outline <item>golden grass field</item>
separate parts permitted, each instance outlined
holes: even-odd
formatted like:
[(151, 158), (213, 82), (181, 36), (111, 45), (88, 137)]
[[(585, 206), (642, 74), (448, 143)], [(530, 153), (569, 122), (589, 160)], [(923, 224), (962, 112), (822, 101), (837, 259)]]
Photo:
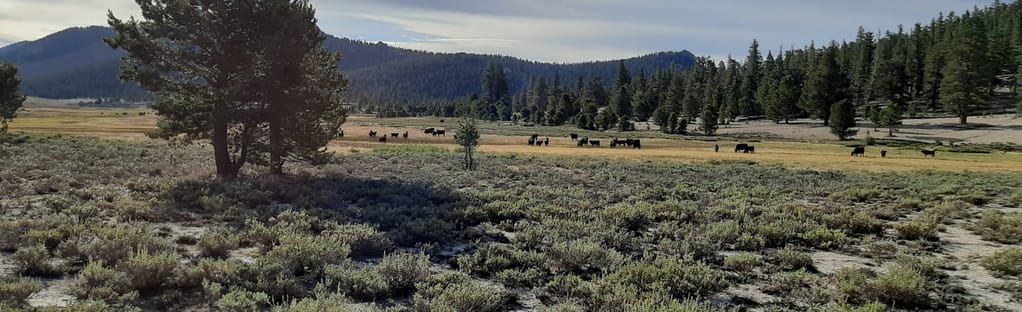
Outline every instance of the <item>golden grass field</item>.
[[(550, 146), (536, 147), (527, 145), (527, 135), (500, 135), (506, 130), (492, 123), (485, 123), (480, 126), (483, 133), (480, 150), (485, 153), (595, 157), (639, 161), (664, 161), (697, 162), (717, 160), (746, 160), (766, 164), (778, 164), (797, 168), (875, 171), (903, 171), (926, 170), (955, 171), (1022, 171), (1022, 154), (1016, 153), (975, 154), (938, 152), (936, 158), (923, 158), (918, 149), (868, 147), (866, 157), (850, 157), (850, 148), (838, 144), (785, 142), (755, 142), (758, 154), (745, 154), (733, 153), (735, 141), (724, 138), (719, 142), (671, 139), (654, 132), (635, 132), (620, 136), (643, 137), (641, 150), (626, 148), (613, 149), (606, 146), (614, 133), (584, 133), (592, 138), (604, 141), (604, 147), (578, 148), (564, 133), (574, 130), (566, 127), (506, 128), (507, 133), (538, 133), (543, 138), (550, 134)], [(149, 112), (142, 109), (115, 109), (30, 107), (23, 110), (11, 125), (11, 130), (29, 133), (54, 133), (124, 140), (148, 140), (144, 133), (154, 127), (158, 118), (151, 115), (140, 116), (138, 112)], [(327, 148), (339, 152), (372, 149), (384, 145), (366, 134), (372, 129), (384, 134), (409, 132), (409, 138), (388, 138), (388, 144), (433, 144), (454, 148), (452, 128), (457, 126), (451, 121), (443, 123), (434, 118), (400, 118), (382, 119), (354, 116), (345, 125), (346, 136), (331, 143)], [(447, 127), (447, 137), (433, 137), (422, 132), (422, 127)], [(889, 150), (888, 158), (879, 158), (880, 149)], [(720, 153), (713, 152), (715, 143), (720, 145)]]

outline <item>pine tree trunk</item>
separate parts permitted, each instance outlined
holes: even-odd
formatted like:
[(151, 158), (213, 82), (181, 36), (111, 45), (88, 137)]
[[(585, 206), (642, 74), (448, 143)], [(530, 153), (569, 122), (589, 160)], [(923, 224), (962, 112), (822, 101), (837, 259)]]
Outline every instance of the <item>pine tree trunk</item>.
[(959, 122), (960, 126), (966, 126), (967, 124), (967, 113), (965, 112), (961, 112), (959, 115)]
[(238, 170), (232, 164), (228, 147), (228, 131), (227, 102), (219, 101), (214, 104), (213, 128), (213, 135), (212, 142), (214, 149), (214, 156), (216, 165), (217, 175), (221, 180), (231, 180), (237, 177)]
[(283, 167), (282, 152), (283, 154), (281, 123), (278, 116), (271, 117), (269, 138), (270, 150), (270, 171), (271, 175), (279, 176), (283, 174), (282, 165)]

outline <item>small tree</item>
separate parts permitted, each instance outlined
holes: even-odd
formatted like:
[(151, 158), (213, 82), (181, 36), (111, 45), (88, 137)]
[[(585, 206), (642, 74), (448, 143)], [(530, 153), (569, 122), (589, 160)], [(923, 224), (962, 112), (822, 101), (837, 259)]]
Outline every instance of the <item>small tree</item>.
[(475, 120), (466, 117), (459, 122), (459, 128), (456, 135), (454, 137), (455, 142), (463, 148), (465, 153), (464, 157), (466, 170), (476, 170), (476, 165), (474, 161), (473, 154), (474, 148), (479, 145), (479, 140), (480, 136), (475, 124)]
[(21, 108), (26, 97), (19, 92), (20, 79), (17, 76), (18, 68), (12, 64), (4, 63), (0, 63), (0, 135), (7, 132), (9, 121), (15, 118), (17, 111)]
[(829, 125), (833, 134), (837, 136), (841, 140), (845, 140), (857, 134), (858, 130), (856, 129), (850, 129), (856, 125), (855, 117), (855, 108), (848, 99), (839, 102), (830, 109), (831, 113), (829, 120)]
[(718, 129), (718, 118), (717, 114), (718, 108), (710, 105), (705, 105), (702, 113), (700, 117), (702, 127), (705, 134), (709, 136), (713, 136)]
[(888, 128), (889, 132), (889, 136), (894, 137), (894, 132), (902, 123), (903, 117), (903, 110), (897, 105), (892, 104), (886, 107), (877, 114), (879, 115), (878, 122), (879, 126)]

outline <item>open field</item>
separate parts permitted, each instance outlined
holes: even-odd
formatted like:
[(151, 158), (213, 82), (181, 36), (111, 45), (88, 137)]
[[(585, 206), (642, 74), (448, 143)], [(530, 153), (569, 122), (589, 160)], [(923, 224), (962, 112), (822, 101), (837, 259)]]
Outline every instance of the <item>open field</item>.
[[(927, 169), (961, 171), (1022, 171), (1022, 154), (997, 152), (988, 154), (942, 152), (942, 147), (923, 147), (938, 149), (937, 159), (924, 159), (917, 146), (901, 147), (867, 147), (867, 157), (857, 158), (848, 157), (851, 148), (829, 141), (818, 144), (781, 136), (781, 132), (808, 133), (813, 136), (829, 135), (822, 126), (809, 124), (779, 125), (756, 123), (749, 125), (735, 125), (723, 132), (745, 138), (757, 146), (757, 155), (731, 153), (738, 139), (723, 137), (688, 137), (680, 139), (657, 132), (645, 131), (623, 133), (582, 131), (572, 127), (525, 127), (494, 123), (480, 123), (480, 130), (483, 134), (481, 151), (488, 153), (504, 153), (559, 156), (589, 156), (633, 160), (664, 160), (686, 162), (700, 162), (718, 160), (736, 160), (785, 165), (799, 168), (860, 170), (865, 171), (907, 171)], [(29, 133), (56, 133), (128, 140), (146, 140), (144, 133), (153, 128), (158, 118), (151, 115), (138, 116), (146, 110), (128, 109), (93, 109), (32, 108), (24, 110), (10, 128), (14, 131), (23, 131)], [(409, 139), (391, 139), (388, 144), (430, 144), (453, 147), (453, 132), (444, 137), (433, 137), (420, 131), (424, 127), (456, 128), (456, 120), (448, 119), (443, 122), (438, 118), (373, 118), (356, 116), (350, 118), (345, 127), (346, 136), (329, 145), (332, 150), (340, 152), (372, 149), (383, 145), (366, 134), (372, 129), (384, 134), (409, 132)], [(936, 136), (950, 136), (947, 131), (965, 137), (974, 131), (985, 133), (982, 138), (1004, 138), (1006, 142), (1022, 142), (1022, 130), (1015, 129), (1017, 120), (1005, 117), (993, 121), (1009, 123), (1000, 127), (980, 127), (974, 130), (956, 130), (952, 127), (931, 127), (944, 121), (936, 119), (925, 122), (911, 121), (921, 126), (931, 125), (928, 131)], [(623, 148), (611, 149), (605, 146), (612, 136), (643, 138), (643, 150), (635, 150)], [(569, 132), (604, 140), (604, 147), (578, 149), (568, 137)], [(551, 139), (550, 147), (528, 147), (525, 143), (532, 132)], [(879, 158), (880, 149), (889, 150), (888, 158)], [(921, 130), (906, 127), (901, 133), (908, 133)], [(720, 145), (721, 153), (713, 153), (713, 145)], [(977, 123), (986, 122), (981, 118), (973, 118)]]
[(0, 147), (0, 259), (0, 309), (71, 305), (77, 311), (131, 310), (230, 311), (410, 311), (1022, 311), (1021, 267), (1022, 177), (1018, 173), (925, 171), (872, 173), (796, 169), (738, 161), (683, 163), (671, 161), (619, 161), (607, 158), (487, 153), (479, 156), (479, 171), (461, 171), (460, 156), (450, 149), (424, 144), (389, 144), (341, 154), (322, 167), (291, 163), (289, 179), (263, 177), (264, 168), (250, 166), (240, 181), (214, 183), (208, 146), (171, 146), (158, 142), (38, 136), (5, 138)]

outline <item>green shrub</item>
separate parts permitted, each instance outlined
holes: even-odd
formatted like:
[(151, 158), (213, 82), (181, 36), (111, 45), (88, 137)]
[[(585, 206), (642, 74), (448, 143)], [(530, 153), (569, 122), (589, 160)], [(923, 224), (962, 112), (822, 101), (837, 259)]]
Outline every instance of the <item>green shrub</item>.
[(926, 281), (920, 273), (909, 267), (901, 265), (895, 265), (888, 268), (887, 272), (880, 274), (872, 284), (872, 289), (881, 302), (891, 302), (898, 306), (907, 308), (914, 307), (927, 306), (929, 301), (928, 294), (926, 287)]
[(412, 298), (414, 311), (433, 312), (443, 311), (448, 312), (466, 311), (483, 312), (490, 312), (503, 311), (506, 304), (513, 299), (513, 295), (506, 291), (487, 286), (472, 280), (448, 284), (444, 283), (436, 284), (426, 288), (420, 288)]
[(49, 252), (44, 245), (37, 245), (30, 247), (23, 247), (18, 249), (13, 258), (17, 266), (22, 273), (31, 276), (49, 276), (60, 272), (49, 262), (50, 258)]
[(543, 267), (548, 259), (545, 254), (533, 251), (524, 251), (510, 245), (491, 243), (485, 245), (474, 253), (470, 255), (462, 256), (457, 258), (458, 267), (463, 272), (485, 276), (508, 269), (514, 269), (518, 268), (523, 269)]
[(428, 257), (423, 254), (392, 254), (384, 257), (382, 262), (376, 267), (380, 274), (392, 290), (400, 293), (408, 291), (414, 288), (416, 284), (426, 279), (429, 274), (429, 264)]
[(591, 285), (591, 283), (575, 275), (558, 275), (553, 277), (551, 281), (544, 286), (544, 290), (550, 295), (561, 298), (587, 298), (591, 296), (593, 292)]
[(345, 224), (338, 227), (331, 232), (338, 236), (340, 240), (347, 242), (351, 249), (351, 256), (358, 257), (373, 257), (382, 255), (394, 249), (394, 243), (388, 239), (385, 234), (373, 227), (365, 224)]
[(362, 300), (373, 301), (389, 297), (391, 290), (384, 276), (380, 274), (377, 270), (370, 268), (357, 269), (346, 265), (334, 265), (326, 267), (324, 274), (328, 281), (332, 281), (336, 285), (338, 292)]
[(237, 249), (240, 243), (240, 237), (226, 229), (218, 229), (205, 232), (196, 242), (196, 247), (197, 247), (201, 256), (220, 259), (224, 259), (228, 257), (231, 250)]
[(101, 227), (93, 228), (93, 233), (83, 235), (75, 239), (63, 242), (58, 248), (62, 256), (83, 260), (100, 261), (109, 265), (115, 265), (132, 256), (135, 251), (144, 250), (155, 253), (175, 250), (173, 243), (156, 236), (152, 231), (142, 226), (131, 225), (127, 226)]
[(938, 224), (948, 224), (957, 219), (963, 219), (969, 217), (968, 211), (969, 207), (966, 202), (955, 200), (957, 201), (946, 201), (939, 205), (930, 209), (924, 211), (921, 215), (919, 219)]
[(119, 270), (127, 274), (130, 280), (130, 288), (144, 294), (150, 294), (161, 290), (164, 286), (174, 275), (179, 264), (177, 255), (167, 252), (163, 252), (151, 253), (146, 250), (141, 250), (134, 253), (132, 257), (121, 263), (117, 266)]
[(840, 297), (842, 302), (855, 303), (864, 303), (875, 299), (875, 293), (872, 289), (871, 283), (876, 278), (876, 273), (866, 268), (856, 267), (844, 267), (836, 271), (832, 276), (828, 277), (830, 283), (836, 290)]
[(0, 310), (5, 306), (19, 307), (25, 304), (25, 300), (32, 294), (43, 289), (43, 285), (41, 282), (29, 279), (23, 278), (0, 277)]
[(110, 202), (106, 201), (100, 201), (95, 204), (99, 209), (104, 210), (112, 211), (124, 221), (133, 220), (149, 220), (154, 214), (153, 202), (149, 201), (141, 201), (124, 198), (118, 198), (115, 200)]
[(267, 294), (259, 292), (252, 292), (241, 290), (234, 290), (222, 296), (215, 304), (218, 310), (228, 312), (243, 312), (260, 311), (267, 307), (269, 302), (269, 297)]
[(914, 197), (903, 197), (898, 200), (898, 207), (901, 208), (915, 211), (921, 209), (924, 203), (923, 203), (922, 199)]
[(810, 270), (814, 269), (813, 260), (811, 255), (790, 248), (786, 248), (779, 251), (773, 256), (773, 261), (780, 269), (785, 271)]
[(1022, 248), (1013, 247), (996, 252), (983, 258), (980, 262), (982, 266), (998, 275), (1018, 276), (1022, 275)]
[(727, 257), (724, 261), (724, 266), (731, 270), (739, 272), (749, 272), (761, 266), (763, 262), (762, 258), (758, 255), (745, 253)]
[(62, 311), (67, 312), (103, 312), (113, 310), (109, 305), (102, 301), (80, 301), (71, 303)]
[(980, 221), (976, 223), (974, 230), (985, 239), (1010, 244), (1014, 244), (1022, 242), (1022, 213), (1005, 213), (1000, 211), (992, 210), (984, 213)]
[(895, 229), (899, 238), (909, 240), (928, 240), (932, 241), (938, 239), (937, 232), (937, 224), (923, 221), (910, 221), (908, 222), (899, 223), (894, 225), (894, 229)]
[(267, 261), (281, 265), (284, 270), (302, 275), (310, 274), (314, 276), (320, 274), (324, 266), (331, 264), (339, 264), (349, 255), (349, 247), (339, 238), (331, 235), (317, 236), (294, 233), (289, 233), (280, 236), (280, 243), (273, 247), (261, 260)]
[(552, 262), (550, 268), (552, 272), (563, 273), (572, 273), (581, 274), (613, 271), (622, 265), (626, 260), (625, 256), (615, 250), (605, 248), (597, 243), (589, 241), (573, 241), (569, 242), (561, 242), (555, 243), (547, 254)]
[(789, 296), (794, 292), (811, 288), (818, 287), (821, 283), (820, 278), (802, 269), (790, 272), (783, 272), (771, 275), (767, 284), (762, 290), (766, 293), (782, 296)]
[(830, 197), (834, 199), (856, 202), (865, 202), (879, 197), (882, 193), (880, 190), (869, 187), (851, 187), (843, 191), (833, 193)]
[(131, 289), (131, 278), (125, 273), (104, 267), (103, 263), (97, 261), (88, 263), (75, 281), (75, 286), (71, 289), (70, 293), (80, 299), (99, 300), (113, 304), (135, 301), (139, 294)]
[(545, 279), (545, 273), (535, 268), (530, 268), (525, 270), (517, 269), (510, 269), (497, 272), (495, 279), (499, 282), (508, 287), (525, 288), (537, 286), (543, 283)]
[(1007, 203), (1010, 205), (1014, 207), (1022, 207), (1022, 191), (1016, 191), (1008, 198)]
[(682, 299), (692, 296), (704, 296), (727, 288), (729, 284), (725, 273), (704, 264), (690, 262), (676, 258), (670, 258), (662, 257), (649, 264), (645, 263), (629, 264), (600, 280), (600, 285), (622, 285), (637, 289), (641, 292), (662, 292), (672, 296), (677, 299)]
[(822, 249), (832, 249), (841, 247), (845, 243), (846, 238), (843, 232), (839, 231), (822, 228), (817, 228), (802, 234), (802, 239), (809, 243), (809, 245)]
[[(277, 306), (273, 308), (273, 312), (321, 312), (334, 311), (345, 305), (350, 303), (348, 299), (340, 295), (334, 295), (322, 296), (314, 298), (305, 298), (299, 301), (293, 301), (287, 305)], [(371, 312), (376, 310), (368, 309), (364, 312)]]
[(981, 206), (987, 204), (989, 201), (989, 197), (985, 192), (979, 191), (972, 191), (972, 192), (964, 194), (958, 196), (957, 199), (977, 206)]

